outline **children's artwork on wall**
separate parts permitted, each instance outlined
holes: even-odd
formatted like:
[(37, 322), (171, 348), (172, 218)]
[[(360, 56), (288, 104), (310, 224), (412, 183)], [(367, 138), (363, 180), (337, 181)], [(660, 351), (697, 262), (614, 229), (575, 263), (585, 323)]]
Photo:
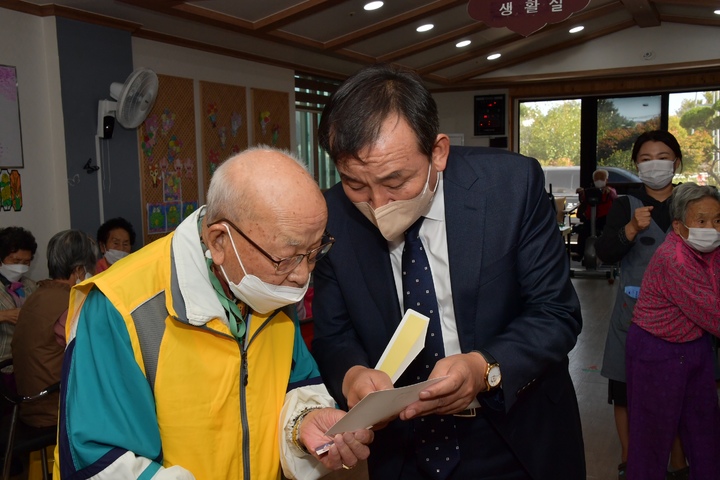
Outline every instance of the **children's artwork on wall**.
[(181, 196), (182, 190), (181, 177), (174, 172), (170, 172), (163, 174), (163, 202), (168, 203), (181, 201), (182, 195)]
[(168, 231), (172, 231), (180, 224), (182, 215), (182, 206), (181, 202), (177, 202), (173, 203), (165, 203), (166, 215), (166, 227)]
[(290, 121), (289, 94), (285, 92), (274, 91), (259, 89), (252, 89), (252, 104), (253, 118), (257, 119), (257, 123), (253, 124), (253, 145), (270, 145), (278, 148), (290, 150)]
[(12, 168), (23, 168), (23, 158), (18, 89), (17, 71), (15, 67), (0, 65), (0, 166)]
[(11, 170), (10, 174), (10, 178), (12, 201), (12, 207), (14, 211), (21, 211), (23, 203), (22, 200), (22, 195), (21, 178), (20, 173), (16, 170)]
[(0, 196), (2, 208), (3, 211), (10, 211), (12, 207), (12, 188), (10, 178), (10, 172), (6, 169), (2, 169), (0, 172)]
[(158, 97), (146, 120), (138, 129), (138, 140), (143, 164), (141, 180), (143, 203), (148, 206), (144, 213), (144, 243), (146, 244), (173, 230), (181, 222), (183, 202), (197, 203), (199, 187), (195, 174), (194, 145), (196, 145), (194, 95), (193, 80), (163, 75), (158, 75), (159, 82)]
[(231, 126), (232, 134), (233, 138), (237, 137), (238, 132), (243, 122), (242, 123), (242, 118), (243, 118), (241, 114), (236, 112), (233, 112), (231, 116)]
[[(203, 187), (206, 193), (209, 186), (211, 176), (220, 164), (234, 153), (248, 148), (248, 135), (247, 128), (243, 128), (244, 123), (243, 119), (247, 117), (247, 110), (246, 91), (245, 87), (202, 81), (200, 82), (201, 104), (205, 106), (205, 117), (202, 122), (202, 157)], [(228, 149), (229, 144), (233, 145)], [(231, 138), (230, 143), (227, 138)]]
[(165, 204), (160, 203), (154, 204), (147, 204), (147, 231), (151, 234), (163, 234), (167, 231), (166, 226), (166, 221)]
[(182, 205), (182, 218), (183, 220), (191, 215), (198, 207), (198, 202), (183, 202)]

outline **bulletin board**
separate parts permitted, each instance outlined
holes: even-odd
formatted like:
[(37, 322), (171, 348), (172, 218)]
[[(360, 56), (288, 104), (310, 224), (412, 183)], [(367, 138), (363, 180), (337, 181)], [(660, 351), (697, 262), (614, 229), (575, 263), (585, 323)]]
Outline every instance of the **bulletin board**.
[(201, 81), (200, 85), (201, 103), (203, 111), (202, 126), (202, 161), (204, 192), (207, 193), (211, 177), (218, 165), (231, 156), (248, 148), (247, 110), (246, 91), (245, 87)]
[(11, 66), (0, 65), (0, 166), (11, 168), (24, 168), (18, 95), (17, 76), (16, 68)]
[(143, 233), (145, 245), (174, 230), (182, 220), (198, 208), (198, 192), (193, 80), (163, 75), (158, 75), (159, 83), (157, 99), (145, 122), (139, 127), (138, 136), (140, 154), (141, 190), (143, 210)]
[(290, 137), (289, 96), (287, 92), (281, 92), (252, 88), (253, 145), (267, 145), (283, 149), (290, 150)]

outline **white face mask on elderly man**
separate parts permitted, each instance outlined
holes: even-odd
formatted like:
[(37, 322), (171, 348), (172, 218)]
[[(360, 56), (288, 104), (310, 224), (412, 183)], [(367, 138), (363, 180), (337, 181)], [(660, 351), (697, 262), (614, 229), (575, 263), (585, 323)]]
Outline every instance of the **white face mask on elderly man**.
[(113, 249), (109, 249), (104, 253), (104, 257), (108, 262), (109, 264), (113, 264), (128, 255), (128, 252)]
[(689, 231), (688, 238), (684, 239), (687, 244), (694, 249), (705, 254), (711, 252), (720, 246), (720, 232), (719, 232), (713, 228), (692, 228), (685, 225)]
[(309, 278), (303, 288), (277, 285), (264, 282), (257, 276), (248, 274), (240, 258), (233, 240), (231, 233), (227, 224), (223, 224), (228, 232), (231, 243), (237, 259), (245, 275), (238, 284), (233, 283), (228, 277), (222, 265), (219, 266), (234, 296), (239, 300), (243, 302), (256, 312), (261, 314), (265, 314), (291, 304), (296, 303), (302, 300), (308, 288), (310, 280)]
[(353, 203), (360, 211), (367, 218), (378, 228), (385, 239), (389, 241), (396, 240), (403, 235), (406, 230), (426, 211), (436, 192), (442, 172), (438, 172), (435, 186), (432, 191), (429, 188), (429, 181), (431, 170), (431, 164), (428, 170), (428, 174), (425, 185), (421, 193), (412, 199), (393, 201), (381, 207), (374, 209), (366, 202)]

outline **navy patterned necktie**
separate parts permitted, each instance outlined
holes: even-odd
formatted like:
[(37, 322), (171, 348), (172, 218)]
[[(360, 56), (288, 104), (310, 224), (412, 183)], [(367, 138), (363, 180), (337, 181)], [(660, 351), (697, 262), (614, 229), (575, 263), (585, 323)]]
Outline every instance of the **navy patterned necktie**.
[[(425, 217), (421, 217), (405, 232), (405, 243), (402, 255), (402, 276), (404, 303), (405, 308), (418, 311), (430, 319), (424, 348), (407, 370), (417, 382), (426, 380), (434, 367), (437, 361), (445, 356), (437, 300), (428, 258), (418, 233)], [(416, 443), (416, 455), (419, 468), (432, 478), (438, 480), (446, 479), (459, 462), (460, 456), (455, 427), (455, 419), (450, 415), (432, 415), (413, 419)]]

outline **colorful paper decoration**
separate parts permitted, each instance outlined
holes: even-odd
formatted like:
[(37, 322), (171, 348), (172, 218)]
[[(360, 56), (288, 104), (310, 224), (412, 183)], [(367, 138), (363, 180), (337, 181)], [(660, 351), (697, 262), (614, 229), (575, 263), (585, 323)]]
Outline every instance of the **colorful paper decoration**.
[(482, 22), (491, 27), (498, 28), (505, 27), (517, 33), (527, 37), (547, 25), (561, 22), (570, 17), (573, 13), (581, 11), (589, 4), (589, 0), (470, 0), (468, 6), (468, 12), (471, 17)]

